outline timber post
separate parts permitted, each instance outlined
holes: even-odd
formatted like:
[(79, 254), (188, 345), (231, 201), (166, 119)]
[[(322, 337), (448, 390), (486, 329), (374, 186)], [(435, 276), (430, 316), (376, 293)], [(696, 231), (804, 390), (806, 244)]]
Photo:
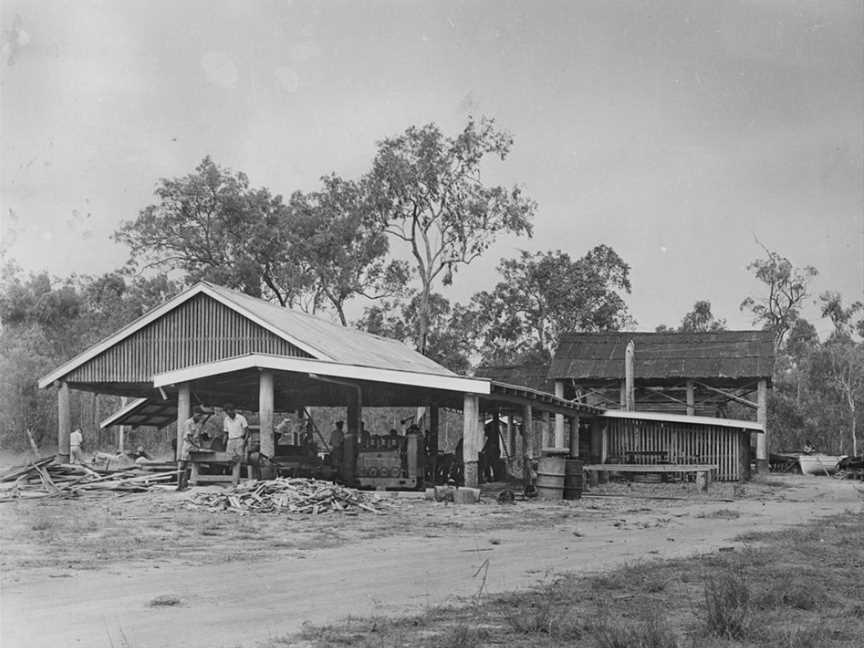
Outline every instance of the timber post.
[(572, 457), (579, 457), (579, 416), (570, 417), (569, 456)]
[(483, 437), (483, 431), (479, 421), (479, 396), (467, 392), (464, 396), (463, 415), (463, 447), (464, 483), (465, 487), (477, 488), (479, 483), (478, 466), (479, 453), (482, 447)]
[(274, 376), (272, 371), (262, 370), (259, 375), (259, 399), (260, 453), (266, 457), (271, 458), (275, 455), (274, 420)]
[(738, 467), (739, 481), (749, 481), (751, 478), (751, 448), (750, 443), (751, 435), (749, 431), (744, 430), (740, 433), (738, 441), (739, 446), (738, 451)]
[(550, 438), (552, 430), (551, 423), (551, 416), (549, 411), (543, 411), (541, 415), (542, 427), (542, 439), (539, 450), (542, 451), (543, 447), (555, 446), (555, 441), (553, 438), (550, 444)]
[[(125, 452), (125, 445), (126, 435), (127, 429), (125, 425), (120, 425), (118, 431), (118, 450), (121, 454)], [(121, 408), (125, 408), (128, 401), (127, 397), (123, 396), (121, 399)]]
[(191, 391), (189, 382), (185, 382), (178, 385), (177, 402), (177, 430), (176, 434), (177, 438), (176, 456), (176, 460), (180, 460), (182, 448), (185, 422), (191, 417)]
[(534, 457), (535, 449), (535, 440), (533, 430), (533, 412), (530, 404), (523, 405), (522, 419), (523, 439), (522, 443), (523, 455), (523, 476), (526, 486), (530, 483), (532, 472), (532, 461)]
[[(556, 412), (555, 417), (555, 429), (554, 446), (559, 449), (565, 447), (565, 433), (564, 416)], [(556, 379), (554, 386), (554, 395), (559, 398), (564, 399), (564, 382)]]
[(768, 445), (767, 412), (767, 381), (764, 379), (760, 379), (757, 385), (757, 422), (763, 426), (764, 433), (756, 433), (756, 456), (757, 472), (762, 472), (767, 473), (769, 466), (767, 449)]
[(635, 402), (635, 387), (634, 383), (635, 377), (634, 367), (635, 347), (635, 342), (631, 339), (627, 345), (625, 353), (625, 392), (624, 409), (627, 411), (633, 411), (636, 409)]
[(437, 452), (439, 447), (440, 415), (439, 406), (434, 403), (429, 406), (429, 437), (428, 442), (430, 455), (433, 457), (437, 456)]
[(693, 416), (695, 413), (695, 386), (693, 380), (686, 380), (686, 414), (689, 416)]
[(58, 453), (61, 463), (68, 463), (70, 456), (71, 412), (70, 414), (70, 397), (68, 384), (64, 381), (57, 383), (58, 391)]

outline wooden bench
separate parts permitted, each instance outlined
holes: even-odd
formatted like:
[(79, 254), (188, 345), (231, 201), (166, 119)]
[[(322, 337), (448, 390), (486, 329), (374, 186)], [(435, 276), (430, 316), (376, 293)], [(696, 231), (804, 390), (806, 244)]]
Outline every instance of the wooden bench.
[(714, 465), (704, 464), (627, 464), (616, 463), (612, 464), (588, 464), (583, 466), (583, 471), (588, 473), (591, 485), (596, 485), (599, 473), (606, 472), (645, 474), (695, 474), (697, 489), (701, 491), (707, 491), (709, 482), (716, 478), (718, 467)]

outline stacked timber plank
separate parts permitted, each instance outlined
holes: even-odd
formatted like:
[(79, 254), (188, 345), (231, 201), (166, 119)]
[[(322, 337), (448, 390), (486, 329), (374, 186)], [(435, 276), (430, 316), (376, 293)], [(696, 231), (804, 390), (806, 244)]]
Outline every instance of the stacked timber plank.
[(156, 473), (133, 469), (103, 474), (83, 465), (63, 464), (52, 464), (54, 456), (37, 460), (26, 466), (13, 468), (0, 475), (0, 481), (3, 485), (0, 495), (0, 502), (22, 498), (57, 497), (74, 497), (89, 491), (132, 492), (146, 492), (153, 486), (177, 479), (175, 471)]
[(329, 482), (304, 478), (278, 478), (273, 480), (247, 482), (232, 491), (209, 491), (195, 493), (190, 499), (191, 506), (213, 510), (228, 510), (241, 513), (258, 512), (270, 513), (280, 512), (317, 515), (334, 512), (356, 515), (361, 511), (382, 514), (392, 507), (391, 503), (375, 498), (369, 498), (359, 491)]

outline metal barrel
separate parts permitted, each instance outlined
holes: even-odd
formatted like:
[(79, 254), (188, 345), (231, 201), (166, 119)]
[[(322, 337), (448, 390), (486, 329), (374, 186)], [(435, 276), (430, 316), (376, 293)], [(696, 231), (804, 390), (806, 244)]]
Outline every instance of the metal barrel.
[(562, 500), (565, 474), (565, 458), (561, 456), (544, 456), (539, 459), (538, 466), (537, 492), (539, 497), (548, 500)]
[(563, 487), (563, 496), (565, 500), (571, 500), (580, 499), (583, 491), (583, 481), (584, 477), (583, 468), (583, 460), (576, 458), (567, 458), (565, 464), (565, 471)]

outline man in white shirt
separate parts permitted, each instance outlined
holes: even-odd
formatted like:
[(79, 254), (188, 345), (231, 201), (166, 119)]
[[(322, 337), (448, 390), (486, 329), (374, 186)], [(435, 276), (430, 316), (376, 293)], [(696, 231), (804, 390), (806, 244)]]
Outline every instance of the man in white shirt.
[(226, 416), (223, 420), (223, 431), (227, 437), (226, 451), (231, 458), (236, 462), (242, 461), (243, 456), (248, 426), (248, 422), (243, 415), (236, 412), (233, 404), (226, 404), (224, 408)]
[(83, 435), (80, 428), (76, 428), (70, 435), (70, 460), (72, 464), (81, 464), (83, 461), (82, 457)]

